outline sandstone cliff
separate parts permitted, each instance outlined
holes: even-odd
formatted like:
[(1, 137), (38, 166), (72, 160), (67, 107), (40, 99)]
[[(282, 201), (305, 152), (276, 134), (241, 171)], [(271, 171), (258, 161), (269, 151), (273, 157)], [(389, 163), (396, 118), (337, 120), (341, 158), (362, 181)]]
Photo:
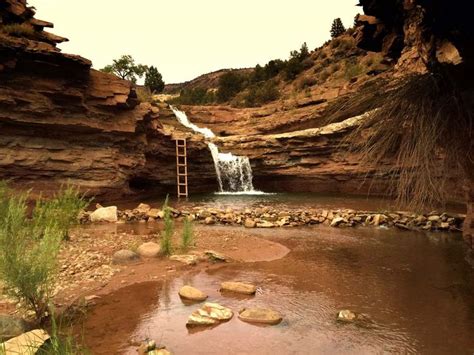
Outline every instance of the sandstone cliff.
[[(34, 19), (34, 9), (28, 7), (25, 0), (8, 0), (0, 3), (0, 179), (10, 179), (15, 186), (23, 188), (33, 187), (35, 192), (58, 188), (59, 184), (69, 181), (86, 189), (92, 194), (128, 192), (130, 186), (138, 188), (148, 187), (169, 189), (175, 182), (174, 149), (171, 133), (161, 122), (159, 108), (144, 103), (140, 104), (132, 84), (114, 76), (91, 69), (91, 62), (79, 56), (61, 53), (55, 45), (67, 39), (45, 32), (44, 27), (53, 27), (51, 23)], [(199, 172), (201, 184), (195, 185), (215, 184), (210, 156), (199, 153), (207, 146), (198, 143), (191, 153), (192, 161), (190, 173)]]

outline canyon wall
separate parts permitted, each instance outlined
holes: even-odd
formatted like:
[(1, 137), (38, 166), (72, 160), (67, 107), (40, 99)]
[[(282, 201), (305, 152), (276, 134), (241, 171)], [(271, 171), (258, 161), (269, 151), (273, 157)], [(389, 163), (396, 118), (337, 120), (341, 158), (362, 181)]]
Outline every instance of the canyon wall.
[[(0, 178), (10, 180), (13, 186), (24, 189), (33, 188), (34, 192), (54, 190), (62, 183), (70, 182), (78, 185), (91, 194), (120, 194), (129, 192), (131, 188), (151, 188), (174, 191), (175, 173), (173, 131), (184, 134), (163, 124), (166, 120), (166, 109), (161, 120), (160, 108), (139, 102), (132, 84), (115, 76), (91, 69), (91, 62), (79, 56), (61, 53), (56, 45), (66, 39), (44, 31), (44, 27), (53, 27), (51, 23), (34, 19), (34, 9), (28, 7), (25, 0), (6, 0), (0, 4)], [(205, 190), (215, 186), (212, 161), (207, 152), (206, 145), (197, 141), (190, 151), (192, 162), (190, 170), (199, 180), (190, 190)]]

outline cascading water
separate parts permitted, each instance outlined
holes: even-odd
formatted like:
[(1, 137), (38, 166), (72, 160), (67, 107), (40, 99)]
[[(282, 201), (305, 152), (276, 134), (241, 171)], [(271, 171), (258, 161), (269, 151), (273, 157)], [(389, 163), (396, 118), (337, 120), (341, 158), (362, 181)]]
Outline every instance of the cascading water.
[[(213, 142), (208, 142), (208, 146), (212, 156), (215, 167), (220, 193), (249, 194), (261, 194), (262, 192), (254, 189), (252, 180), (253, 176), (249, 158), (244, 156), (237, 156), (230, 153), (220, 153), (218, 148)], [(202, 128), (190, 122), (185, 112), (179, 110), (172, 106), (170, 106), (177, 119), (183, 126), (187, 127), (209, 139), (216, 136), (209, 128)]]

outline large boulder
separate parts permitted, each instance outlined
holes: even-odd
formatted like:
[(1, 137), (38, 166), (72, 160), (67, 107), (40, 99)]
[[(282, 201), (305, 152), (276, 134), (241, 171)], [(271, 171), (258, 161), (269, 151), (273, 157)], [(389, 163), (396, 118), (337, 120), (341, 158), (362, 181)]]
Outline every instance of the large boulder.
[(90, 221), (93, 222), (117, 222), (118, 218), (117, 211), (117, 207), (115, 206), (112, 206), (108, 207), (100, 207), (90, 214)]
[(114, 264), (125, 264), (137, 261), (139, 258), (138, 254), (130, 250), (127, 250), (123, 249), (118, 251), (113, 254), (112, 260)]
[(137, 249), (137, 252), (140, 256), (149, 258), (153, 258), (157, 257), (160, 253), (161, 252), (161, 248), (159, 244), (152, 242), (142, 243)]

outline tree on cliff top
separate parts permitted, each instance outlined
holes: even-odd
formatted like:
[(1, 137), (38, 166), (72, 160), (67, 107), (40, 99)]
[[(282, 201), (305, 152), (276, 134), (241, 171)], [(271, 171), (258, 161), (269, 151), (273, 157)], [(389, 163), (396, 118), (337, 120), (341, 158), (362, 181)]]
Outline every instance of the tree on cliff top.
[(163, 81), (161, 73), (158, 71), (156, 67), (152, 66), (151, 65), (146, 72), (145, 81), (145, 86), (151, 90), (153, 92), (161, 93), (164, 89), (165, 85), (164, 81)]
[(131, 55), (123, 55), (118, 59), (114, 59), (112, 65), (108, 65), (101, 69), (102, 72), (110, 73), (114, 74), (123, 79), (131, 81), (136, 84), (138, 78), (142, 77), (148, 70), (148, 66), (140, 64), (136, 64), (135, 61)]
[(340, 18), (337, 18), (333, 20), (333, 21), (330, 32), (332, 38), (335, 38), (343, 34), (346, 30)]

